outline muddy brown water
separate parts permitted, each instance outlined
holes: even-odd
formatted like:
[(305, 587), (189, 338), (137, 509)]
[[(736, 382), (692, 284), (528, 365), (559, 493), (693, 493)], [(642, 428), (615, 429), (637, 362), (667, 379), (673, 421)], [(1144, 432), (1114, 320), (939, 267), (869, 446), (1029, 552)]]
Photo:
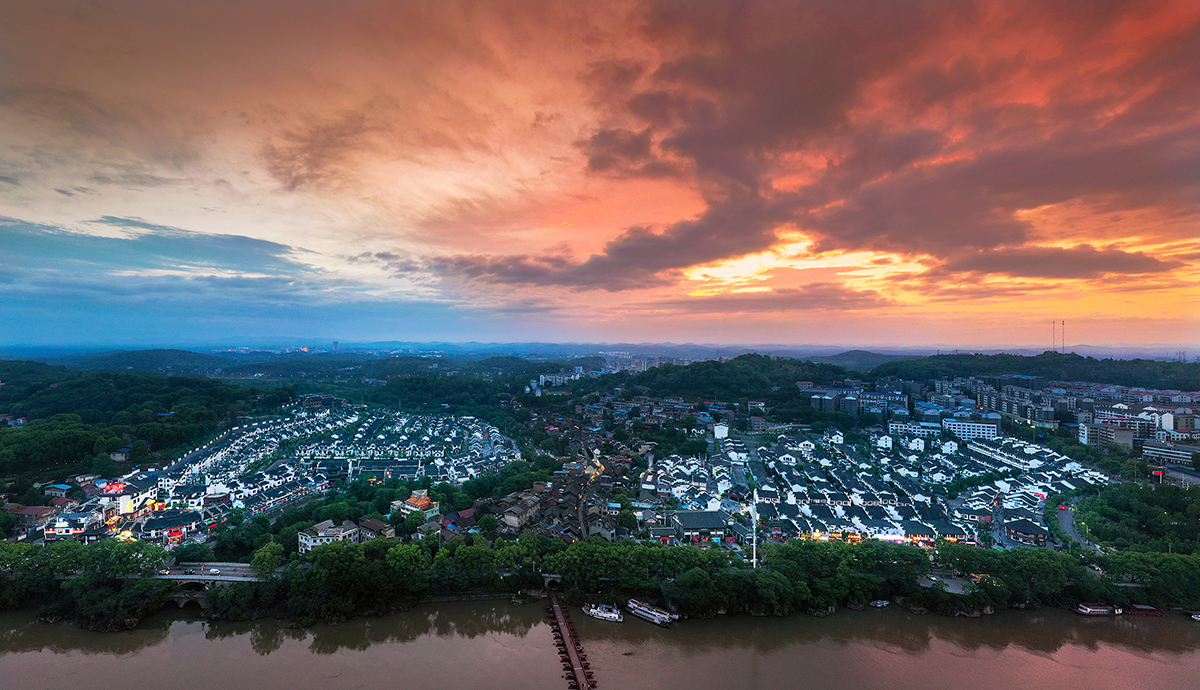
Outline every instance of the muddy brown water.
[[(682, 621), (665, 630), (627, 615), (623, 624), (594, 620), (572, 611), (601, 689), (705, 690), (711, 688), (774, 688), (832, 690), (1148, 689), (1179, 690), (1200, 689), (1200, 623), (1177, 613), (1164, 618), (1084, 618), (1065, 611), (1003, 612), (978, 619), (915, 616), (894, 606), (883, 610), (843, 611), (822, 620), (805, 616), (786, 618), (723, 617), (709, 621)], [(43, 624), (30, 612), (0, 613), (0, 687), (24, 690), (109, 687), (199, 690), (239, 688), (297, 690), (343, 688), (525, 689), (566, 687), (541, 604), (514, 607), (504, 602), (426, 604), (406, 613), (296, 631), (274, 620), (237, 623), (204, 621), (192, 610), (162, 612), (131, 632), (91, 634), (68, 623)]]

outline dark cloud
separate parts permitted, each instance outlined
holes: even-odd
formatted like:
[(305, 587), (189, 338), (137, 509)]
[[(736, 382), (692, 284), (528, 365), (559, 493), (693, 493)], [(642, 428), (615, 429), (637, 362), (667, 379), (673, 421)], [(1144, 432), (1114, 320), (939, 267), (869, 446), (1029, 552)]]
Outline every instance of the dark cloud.
[(626, 97), (645, 73), (647, 68), (643, 63), (634, 60), (622, 59), (611, 59), (591, 63), (580, 78), (590, 86), (594, 94), (594, 103), (606, 107)]
[(1023, 244), (1029, 239), (1032, 226), (1017, 213), (1022, 210), (1086, 199), (1102, 210), (1112, 212), (1155, 207), (1190, 216), (1200, 211), (1200, 198), (1196, 198), (1200, 166), (1200, 125), (1125, 139), (1104, 129), (1091, 133), (1068, 132), (1032, 144), (1002, 148), (967, 159), (908, 167), (857, 187), (836, 204), (808, 213), (798, 224), (819, 234), (819, 249), (870, 249), (925, 253), (948, 258), (964, 249), (990, 248)]
[(19, 181), (16, 177), (4, 175), (0, 175), (0, 182), (6, 183), (12, 185), (17, 186), (21, 185)]
[[(1200, 128), (1191, 115), (1200, 104), (1200, 88), (1193, 76), (1200, 67), (1200, 23), (1180, 32), (1105, 74), (1089, 76), (1090, 90), (1069, 79), (1046, 104), (1000, 100), (992, 91), (1018, 79), (1052, 78), (1051, 68), (1026, 51), (1007, 56), (950, 55), (936, 67), (929, 60), (947, 35), (968, 30), (986, 13), (977, 2), (920, 4), (656, 2), (647, 9), (643, 30), (651, 39), (683, 51), (650, 74), (630, 73), (624, 81), (592, 77), (596, 87), (611, 95), (628, 88), (622, 99), (626, 111), (646, 124), (642, 129), (599, 129), (584, 144), (591, 172), (639, 175), (646, 161), (662, 160), (661, 151), (690, 164), (671, 168), (696, 174), (715, 204), (730, 193), (759, 199), (760, 207), (793, 210), (773, 218), (774, 224), (792, 223), (817, 236), (817, 250), (880, 250), (948, 258), (970, 250), (1021, 246), (1031, 241), (1033, 227), (1019, 211), (1080, 200), (1107, 212), (1159, 207), (1180, 218), (1200, 213)], [(1056, 6), (1012, 7), (1004, 31), (1019, 35), (1027, 27), (1045, 27), (1079, 52), (1101, 56), (1117, 24), (1139, 9), (1130, 3), (1113, 2), (1095, 13)], [(865, 106), (868, 85), (891, 79), (891, 103), (914, 112), (952, 108), (963, 127), (953, 140), (945, 133), (896, 119), (852, 123), (849, 112)], [(782, 154), (802, 151), (817, 143), (839, 152), (814, 183), (790, 192), (774, 192), (765, 186)], [(612, 285), (622, 282), (615, 273), (646, 273), (651, 262), (627, 261), (621, 250), (642, 247), (635, 227), (584, 264), (604, 268)], [(692, 248), (684, 254), (703, 262), (742, 255), (775, 233), (751, 220), (754, 230), (746, 242), (726, 242), (701, 232), (687, 238), (712, 244), (707, 251)], [(562, 283), (590, 274), (575, 266), (544, 266), (545, 282)]]
[(455, 311), (468, 311), (479, 312), (486, 315), (499, 314), (517, 316), (541, 316), (573, 312), (574, 307), (566, 307), (539, 299), (517, 299), (498, 303), (491, 303), (484, 301), (478, 301), (456, 304), (451, 309)]
[(365, 252), (354, 256), (344, 257), (351, 263), (370, 263), (379, 265), (382, 269), (390, 273), (395, 277), (411, 277), (423, 268), (422, 264), (414, 258), (389, 251)]
[(873, 290), (858, 291), (839, 283), (824, 282), (809, 284), (801, 287), (777, 289), (761, 292), (728, 293), (654, 301), (638, 305), (647, 310), (695, 314), (722, 313), (781, 313), (803, 311), (832, 310), (836, 311), (874, 309), (888, 306), (892, 302)]
[(577, 143), (588, 157), (588, 167), (593, 172), (632, 176), (651, 177), (663, 177), (677, 174), (677, 168), (669, 162), (658, 158), (652, 151), (650, 129), (646, 128), (640, 132), (621, 129), (603, 129), (598, 131), (588, 139)]
[(434, 259), (429, 264), (436, 273), (483, 282), (541, 285), (557, 285), (583, 289), (630, 290), (669, 284), (678, 280), (677, 269), (762, 251), (774, 244), (777, 238), (775, 228), (789, 216), (787, 206), (768, 202), (756, 196), (713, 203), (701, 217), (676, 223), (660, 231), (644, 227), (632, 227), (605, 245), (603, 253), (593, 255), (580, 263), (563, 256), (459, 256)]
[(1021, 247), (984, 251), (957, 256), (930, 272), (930, 276), (971, 273), (1001, 275), (1023, 278), (1068, 279), (1089, 279), (1111, 274), (1136, 275), (1167, 272), (1182, 267), (1183, 263), (1176, 260), (1163, 260), (1141, 252), (1128, 252), (1111, 248), (1098, 248), (1084, 244), (1069, 248), (1049, 247)]
[(350, 112), (335, 120), (314, 122), (302, 131), (288, 131), (283, 134), (284, 143), (279, 145), (269, 144), (263, 147), (261, 154), (269, 174), (289, 191), (294, 191), (311, 185), (332, 182), (345, 172), (343, 166), (349, 154), (362, 149), (363, 138), (370, 130), (366, 117), (360, 113)]
[(630, 110), (650, 116), (655, 124), (681, 123), (663, 135), (663, 145), (695, 161), (703, 175), (755, 189), (777, 152), (798, 149), (847, 125), (847, 112), (860, 103), (864, 86), (915, 56), (955, 10), (951, 6), (878, 4), (851, 1), (831, 3), (768, 2), (749, 5), (744, 3), (660, 2), (647, 13), (646, 30), (649, 35), (682, 35), (691, 51), (660, 66), (653, 76), (657, 90), (631, 95)]

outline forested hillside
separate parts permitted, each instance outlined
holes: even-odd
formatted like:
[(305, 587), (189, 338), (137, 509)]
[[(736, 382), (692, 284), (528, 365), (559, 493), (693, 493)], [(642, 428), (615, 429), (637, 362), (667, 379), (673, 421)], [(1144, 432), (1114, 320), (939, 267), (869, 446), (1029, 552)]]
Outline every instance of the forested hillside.
[(209, 379), (106, 372), (83, 374), (59, 367), (23, 362), (0, 362), (0, 374), (8, 377), (0, 391), (0, 412), (27, 420), (22, 428), (0, 428), (0, 474), (53, 470), (63, 472), (73, 467), (85, 472), (101, 457), (123, 446), (132, 445), (136, 457), (196, 441), (215, 431), (221, 423), (246, 412), (274, 409), (292, 398), (291, 390), (265, 391), (259, 388), (236, 386)]
[(1098, 359), (1072, 354), (1046, 352), (1033, 357), (1007, 354), (984, 355), (974, 354), (938, 355), (882, 364), (870, 372), (871, 377), (896, 376), (903, 379), (924, 381), (935, 378), (980, 375), (1017, 374), (1043, 376), (1050, 380), (1069, 381), (1081, 381), (1158, 389), (1200, 390), (1200, 363), (1173, 362), (1141, 359), (1124, 360), (1114, 359)]
[(76, 358), (62, 362), (74, 368), (92, 370), (102, 369), (117, 370), (132, 370), (150, 372), (177, 372), (186, 373), (210, 371), (234, 364), (236, 360), (214, 355), (175, 349), (152, 349), (150, 350), (124, 351)]

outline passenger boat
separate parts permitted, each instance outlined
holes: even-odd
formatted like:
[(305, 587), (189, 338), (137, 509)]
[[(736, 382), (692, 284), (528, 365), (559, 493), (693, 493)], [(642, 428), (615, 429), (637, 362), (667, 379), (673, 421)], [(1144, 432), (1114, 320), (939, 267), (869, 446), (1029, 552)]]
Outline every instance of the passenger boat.
[(1122, 614), (1122, 609), (1114, 606), (1096, 603), (1081, 603), (1074, 611), (1080, 615), (1093, 616), (1110, 616)]
[(598, 604), (596, 605), (584, 605), (582, 608), (585, 614), (598, 619), (615, 622), (623, 622), (623, 617), (622, 613), (617, 607), (607, 604)]
[(868, 603), (872, 606), (878, 608), (883, 608), (889, 605), (890, 602), (888, 600), (884, 600), (874, 600)]
[(1148, 605), (1133, 604), (1126, 613), (1137, 616), (1148, 616), (1161, 617), (1165, 615), (1163, 611)]
[(671, 621), (677, 618), (677, 617), (661, 609), (644, 603), (634, 599), (630, 599), (627, 604), (627, 607), (631, 613), (648, 621), (664, 627), (668, 627)]

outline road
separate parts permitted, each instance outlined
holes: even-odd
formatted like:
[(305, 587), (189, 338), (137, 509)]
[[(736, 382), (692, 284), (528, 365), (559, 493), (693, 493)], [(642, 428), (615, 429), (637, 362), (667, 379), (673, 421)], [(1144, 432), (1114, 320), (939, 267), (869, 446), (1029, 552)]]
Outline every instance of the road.
[(1080, 536), (1076, 528), (1074, 517), (1074, 500), (1069, 504), (1067, 509), (1057, 509), (1059, 525), (1063, 533), (1083, 545), (1084, 547), (1097, 553), (1103, 552), (1096, 546)]
[[(256, 581), (258, 577), (256, 572), (248, 564), (236, 563), (186, 563), (164, 568), (166, 573), (160, 573), (156, 578), (168, 580), (193, 580), (197, 578), (216, 581)], [(214, 568), (220, 571), (219, 575), (210, 572)], [(188, 574), (189, 570), (196, 571)]]

